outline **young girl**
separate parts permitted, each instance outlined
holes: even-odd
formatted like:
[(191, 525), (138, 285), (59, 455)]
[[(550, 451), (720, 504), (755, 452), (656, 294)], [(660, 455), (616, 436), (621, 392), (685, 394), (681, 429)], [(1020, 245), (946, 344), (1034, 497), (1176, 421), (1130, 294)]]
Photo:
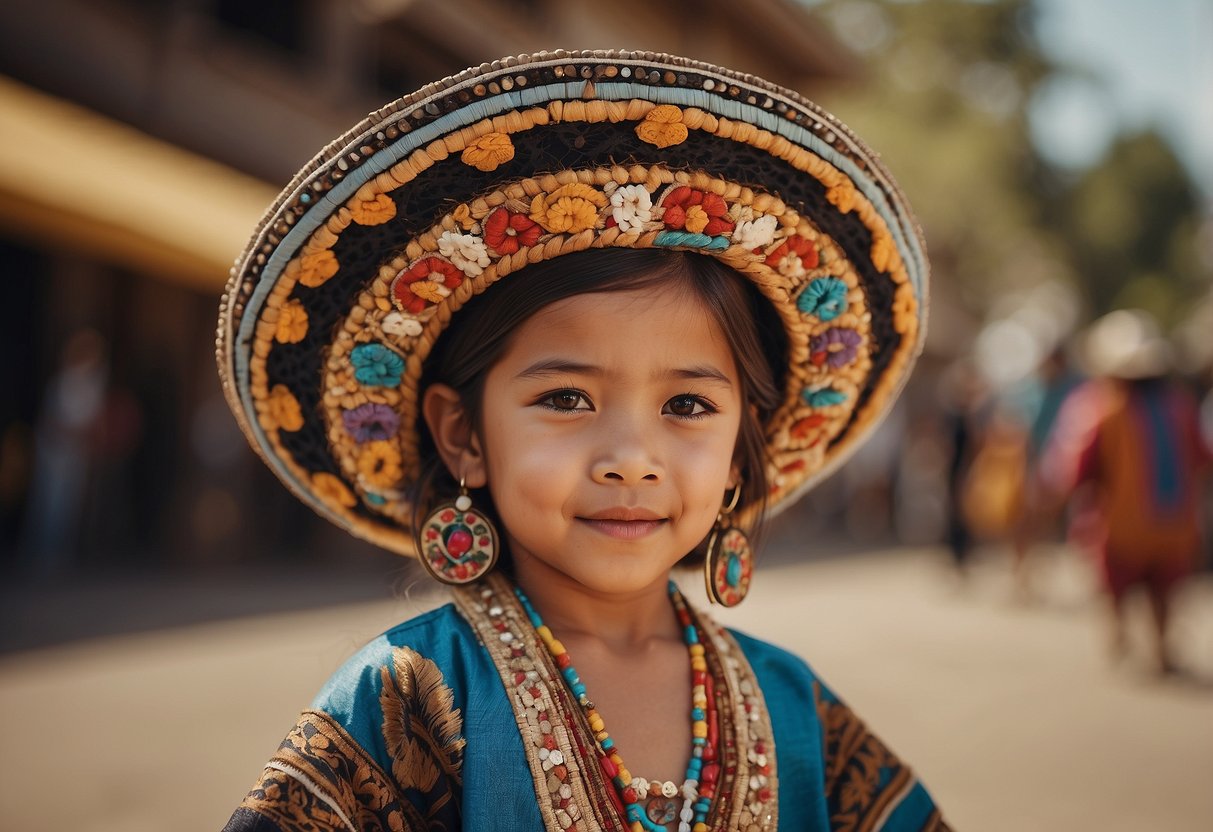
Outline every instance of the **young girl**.
[(299, 720), (227, 826), (229, 830), (708, 830), (945, 829), (925, 789), (800, 660), (770, 645), (722, 628), (689, 606), (669, 576), (676, 565), (701, 567), (710, 599), (728, 605), (741, 602), (754, 576), (749, 540), (766, 511), (788, 504), (851, 452), (891, 405), (920, 345), (927, 269), (919, 232), (902, 197), (873, 154), (832, 117), (785, 89), (708, 65), (652, 53), (556, 53), (496, 62), (440, 82), (375, 113), (316, 157), (281, 194), (234, 271), (221, 312), (218, 352), (227, 398), (254, 447), (298, 497), (351, 532), (419, 560), (432, 576), (453, 586), (453, 602), (380, 635), (338, 671)]

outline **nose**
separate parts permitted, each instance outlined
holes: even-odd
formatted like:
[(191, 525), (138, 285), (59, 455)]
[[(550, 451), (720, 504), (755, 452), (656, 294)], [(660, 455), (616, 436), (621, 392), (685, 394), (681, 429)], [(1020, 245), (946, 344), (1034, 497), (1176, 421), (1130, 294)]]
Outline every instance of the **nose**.
[(592, 465), (591, 475), (595, 482), (606, 484), (637, 485), (643, 483), (658, 483), (664, 480), (665, 471), (651, 437), (651, 431), (646, 431), (632, 420), (624, 418), (613, 419), (601, 438), (602, 450)]

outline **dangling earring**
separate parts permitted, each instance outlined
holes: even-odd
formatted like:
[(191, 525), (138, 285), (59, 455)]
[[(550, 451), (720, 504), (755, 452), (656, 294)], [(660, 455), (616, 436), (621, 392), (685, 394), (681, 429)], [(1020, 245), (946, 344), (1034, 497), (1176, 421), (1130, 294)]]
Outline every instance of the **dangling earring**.
[(499, 548), (497, 532), (493, 525), (481, 512), (472, 510), (472, 501), (464, 482), (461, 476), (459, 496), (453, 501), (441, 504), (428, 515), (417, 531), (417, 547), (421, 563), (433, 578), (443, 583), (454, 585), (470, 583), (488, 573), (496, 563)]
[(747, 536), (739, 528), (727, 524), (726, 519), (737, 507), (741, 492), (740, 486), (734, 486), (727, 505), (723, 505), (709, 538), (704, 567), (706, 588), (710, 601), (729, 607), (739, 605), (749, 591), (753, 568), (753, 552)]

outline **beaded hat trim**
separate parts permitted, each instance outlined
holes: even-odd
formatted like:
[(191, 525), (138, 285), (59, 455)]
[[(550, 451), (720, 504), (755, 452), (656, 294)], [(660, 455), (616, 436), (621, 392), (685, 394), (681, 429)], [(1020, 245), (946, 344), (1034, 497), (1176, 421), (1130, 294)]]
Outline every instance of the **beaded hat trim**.
[(878, 423), (902, 387), (923, 340), (928, 269), (920, 231), (903, 197), (875, 156), (836, 119), (802, 98), (758, 79), (685, 59), (649, 53), (559, 52), (494, 62), (439, 82), (380, 109), (313, 159), (278, 197), (233, 271), (221, 306), (217, 350), (224, 391), (251, 444), (288, 487), (316, 510), (355, 534), (399, 553), (414, 554), (408, 487), (417, 476), (419, 380), (435, 342), (467, 300), (524, 266), (592, 247), (669, 248), (711, 254), (750, 279), (782, 319), (787, 341), (784, 401), (766, 426), (772, 510), (789, 503), (841, 462)]

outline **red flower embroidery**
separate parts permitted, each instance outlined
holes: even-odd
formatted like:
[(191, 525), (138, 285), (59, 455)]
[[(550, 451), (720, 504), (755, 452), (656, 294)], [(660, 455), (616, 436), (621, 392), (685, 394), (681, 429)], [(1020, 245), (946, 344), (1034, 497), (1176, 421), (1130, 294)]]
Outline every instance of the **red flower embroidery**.
[(814, 268), (819, 264), (819, 253), (811, 241), (801, 236), (791, 236), (767, 256), (765, 263), (774, 268), (781, 274), (791, 277), (797, 277), (803, 274), (806, 270)]
[(426, 257), (416, 263), (411, 267), (400, 272), (394, 279), (391, 285), (391, 291), (393, 298), (400, 309), (405, 312), (415, 314), (422, 312), (430, 305), (438, 303), (463, 281), (463, 273), (451, 263), (436, 257)]
[(544, 230), (526, 215), (512, 212), (503, 207), (499, 207), (484, 221), (484, 238), (486, 243), (500, 255), (507, 255), (515, 253), (523, 246), (529, 247), (535, 245)]
[(728, 218), (728, 206), (722, 197), (716, 194), (693, 189), (687, 186), (678, 186), (665, 197), (662, 219), (667, 228), (714, 236), (734, 230), (734, 223)]

